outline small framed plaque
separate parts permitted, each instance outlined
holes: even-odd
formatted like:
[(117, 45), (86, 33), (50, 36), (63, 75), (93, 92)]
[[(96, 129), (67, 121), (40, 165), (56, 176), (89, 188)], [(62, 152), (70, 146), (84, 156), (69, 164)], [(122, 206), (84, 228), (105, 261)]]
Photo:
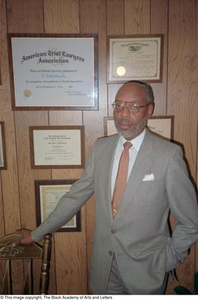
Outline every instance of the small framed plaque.
[(163, 35), (136, 35), (130, 36), (124, 35), (126, 36), (108, 36), (107, 42), (108, 56), (108, 83), (120, 83), (125, 82), (131, 80), (141, 80), (149, 82), (162, 82), (162, 63)]
[(7, 169), (6, 158), (6, 150), (5, 139), (5, 135), (4, 122), (1, 121), (0, 124), (0, 170)]
[[(36, 206), (36, 216), (37, 226), (39, 226), (49, 215), (55, 208), (61, 197), (70, 190), (71, 186), (75, 181), (76, 180), (36, 180), (35, 183)], [(81, 231), (81, 215), (80, 210), (69, 222), (61, 227), (57, 232), (70, 231)]]
[[(174, 116), (152, 116), (148, 121), (147, 125), (150, 130), (159, 135), (167, 139), (172, 141), (173, 140), (174, 124)], [(105, 136), (107, 136), (118, 133), (115, 126), (113, 117), (105, 117), (104, 120), (104, 128)]]
[(32, 168), (77, 168), (84, 168), (85, 160), (85, 149), (84, 130), (84, 126), (34, 126), (30, 128), (30, 148), (31, 162)]

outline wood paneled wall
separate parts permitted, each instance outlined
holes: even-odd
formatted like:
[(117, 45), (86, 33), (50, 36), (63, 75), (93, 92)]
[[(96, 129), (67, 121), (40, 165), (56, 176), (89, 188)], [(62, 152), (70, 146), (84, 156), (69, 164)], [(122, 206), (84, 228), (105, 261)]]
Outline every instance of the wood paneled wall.
[[(1, 5), (0, 28), (1, 45), (0, 50), (0, 69), (2, 82), (0, 86), (0, 121), (5, 121), (6, 149), (8, 169), (0, 171), (0, 236), (14, 231), (22, 226), (31, 229), (35, 227), (35, 205), (34, 180), (41, 179), (78, 179), (82, 170), (32, 170), (30, 164), (29, 126), (38, 125), (84, 125), (86, 140), (86, 158), (94, 141), (99, 137), (104, 135), (103, 117), (112, 115), (111, 104), (120, 84), (107, 84), (106, 77), (107, 70), (106, 53), (106, 36), (114, 34), (146, 34), (155, 33), (164, 34), (163, 77), (162, 83), (156, 83), (152, 84), (155, 95), (155, 115), (175, 115), (174, 137), (177, 142), (183, 144), (191, 175), (196, 184), (198, 180), (197, 166), (198, 162), (198, 91), (197, 87), (198, 77), (198, 63), (197, 59), (198, 47), (198, 6), (197, 0), (53, 0), (0, 0)], [(99, 83), (99, 111), (12, 111), (11, 102), (7, 44), (7, 33), (98, 33), (99, 41), (99, 65), (98, 69)], [(53, 250), (50, 294), (88, 294), (89, 266), (94, 225), (94, 199), (92, 198), (82, 210), (82, 233), (57, 233), (53, 235)], [(192, 290), (194, 272), (198, 270), (198, 247), (193, 246), (189, 258), (177, 269), (180, 284), (184, 285)], [(15, 289), (15, 293), (20, 293), (19, 288), (22, 276), (22, 266), (16, 262)], [(167, 294), (174, 294), (173, 287), (178, 284), (170, 280)], [(2, 283), (2, 266), (0, 266), (0, 286)], [(38, 267), (34, 270), (38, 274)]]

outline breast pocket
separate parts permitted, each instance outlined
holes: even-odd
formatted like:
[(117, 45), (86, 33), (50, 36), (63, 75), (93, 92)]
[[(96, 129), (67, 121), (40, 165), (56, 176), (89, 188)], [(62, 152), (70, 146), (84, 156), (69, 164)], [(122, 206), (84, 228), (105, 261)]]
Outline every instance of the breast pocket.
[(163, 192), (165, 187), (164, 186), (164, 181), (160, 180), (153, 180), (151, 181), (142, 181), (140, 188), (140, 193), (141, 191), (144, 195), (144, 193), (148, 193), (154, 195), (157, 193), (158, 194), (159, 192)]
[(155, 211), (159, 209), (164, 209), (167, 205), (166, 197), (166, 193), (164, 181), (160, 180), (154, 180), (152, 181), (142, 181), (141, 185), (136, 196), (137, 196), (137, 200), (140, 208), (145, 210), (147, 213)]

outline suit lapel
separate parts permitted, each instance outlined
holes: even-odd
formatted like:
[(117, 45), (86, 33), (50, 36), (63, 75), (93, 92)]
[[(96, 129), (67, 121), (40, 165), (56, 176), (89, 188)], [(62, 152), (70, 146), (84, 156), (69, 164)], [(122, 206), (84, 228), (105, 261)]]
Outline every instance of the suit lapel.
[(125, 210), (131, 199), (137, 192), (141, 184), (144, 177), (148, 172), (152, 164), (153, 160), (153, 155), (152, 137), (151, 135), (147, 130), (143, 141), (136, 159), (134, 166), (130, 175), (124, 195), (118, 214)]

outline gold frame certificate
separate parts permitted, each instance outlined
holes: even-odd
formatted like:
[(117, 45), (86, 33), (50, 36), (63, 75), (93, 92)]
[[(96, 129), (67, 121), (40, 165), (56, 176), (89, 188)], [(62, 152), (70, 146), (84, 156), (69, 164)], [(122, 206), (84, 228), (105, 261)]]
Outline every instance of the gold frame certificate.
[(109, 36), (108, 45), (108, 56), (109, 60), (108, 73), (108, 82), (112, 82), (116, 83), (120, 82), (125, 82), (131, 80), (144, 80), (148, 82), (162, 82), (162, 41), (163, 35), (142, 35), (140, 36)]
[(84, 164), (85, 160), (84, 155), (85, 144), (84, 137), (84, 126), (34, 126), (30, 128), (30, 140), (31, 160), (32, 168), (84, 168)]
[[(76, 180), (36, 180), (35, 183), (36, 206), (36, 214), (37, 226), (39, 226), (50, 214), (55, 208), (59, 201), (63, 195), (69, 192), (72, 185)], [(56, 231), (79, 231), (81, 230), (81, 226), (80, 222), (81, 218), (80, 210), (69, 222), (64, 225), (59, 229)]]

